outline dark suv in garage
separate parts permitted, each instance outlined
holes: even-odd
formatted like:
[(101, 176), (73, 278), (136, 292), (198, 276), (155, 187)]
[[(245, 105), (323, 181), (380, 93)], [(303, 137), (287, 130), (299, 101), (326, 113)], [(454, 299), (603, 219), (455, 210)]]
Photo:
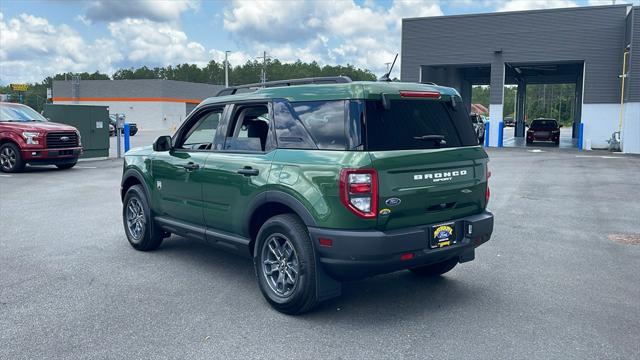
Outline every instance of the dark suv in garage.
[(230, 95), (207, 99), (194, 109), (173, 137), (159, 137), (152, 147), (133, 149), (126, 154), (121, 189), (124, 229), (129, 242), (138, 251), (154, 250), (169, 233), (199, 239), (253, 258), (259, 287), (267, 301), (280, 312), (295, 314), (309, 310), (320, 301), (340, 294), (341, 281), (407, 269), (419, 276), (435, 276), (448, 272), (459, 263), (473, 260), (476, 247), (489, 240), (493, 227), (493, 215), (485, 209), (489, 200), (487, 155), (478, 141), (465, 106), (455, 89), (431, 85), (394, 82), (344, 82), (268, 87), (249, 93), (237, 93), (225, 88)]
[(559, 125), (555, 119), (545, 118), (537, 118), (532, 121), (527, 132), (526, 136), (526, 140), (527, 144), (531, 144), (535, 141), (542, 141), (553, 142), (557, 145), (559, 145), (560, 139), (560, 129), (563, 125)]
[(55, 165), (61, 169), (69, 169), (75, 165), (82, 150), (80, 135), (76, 128), (72, 126), (50, 122), (30, 107), (21, 104), (1, 102), (0, 107), (0, 171), (5, 172), (19, 172), (23, 170), (26, 164), (41, 165)]

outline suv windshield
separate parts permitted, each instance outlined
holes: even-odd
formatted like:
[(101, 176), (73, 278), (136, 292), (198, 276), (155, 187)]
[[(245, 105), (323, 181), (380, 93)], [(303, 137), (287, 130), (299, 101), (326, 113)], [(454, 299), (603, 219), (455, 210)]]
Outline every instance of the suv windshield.
[(368, 150), (377, 151), (444, 148), (470, 146), (477, 146), (478, 142), (471, 122), (465, 106), (461, 102), (455, 108), (447, 101), (415, 100), (392, 100), (389, 110), (384, 109), (381, 101), (366, 101), (366, 144)]
[(45, 118), (34, 110), (26, 106), (14, 105), (8, 105), (2, 104), (0, 107), (0, 121), (11, 122), (28, 122), (33, 121), (42, 122), (47, 121)]
[(551, 119), (548, 119), (544, 120), (534, 120), (531, 124), (530, 128), (535, 129), (540, 129), (549, 130), (554, 129), (558, 127), (558, 125), (556, 121)]

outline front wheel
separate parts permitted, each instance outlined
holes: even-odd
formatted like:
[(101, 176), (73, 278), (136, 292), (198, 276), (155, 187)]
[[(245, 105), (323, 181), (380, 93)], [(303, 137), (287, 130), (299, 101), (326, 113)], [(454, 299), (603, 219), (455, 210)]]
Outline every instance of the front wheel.
[(20, 150), (16, 144), (10, 143), (4, 143), (0, 148), (0, 171), (8, 173), (14, 173), (24, 171), (25, 163), (22, 158)]
[(413, 268), (409, 269), (413, 274), (423, 277), (429, 277), (438, 276), (446, 273), (451, 270), (456, 266), (458, 262), (458, 257), (441, 262), (430, 265)]
[(315, 255), (307, 229), (298, 217), (292, 214), (283, 214), (271, 218), (264, 223), (258, 234), (254, 251), (254, 265), (260, 289), (265, 298), (274, 309), (286, 314), (298, 314), (308, 311), (318, 303), (316, 292), (316, 268)]
[(123, 202), (123, 210), (122, 214), (124, 227), (127, 238), (132, 247), (141, 251), (149, 251), (157, 249), (160, 245), (163, 239), (164, 234), (158, 226), (154, 223), (147, 198), (143, 188), (139, 185), (135, 185), (127, 190)]

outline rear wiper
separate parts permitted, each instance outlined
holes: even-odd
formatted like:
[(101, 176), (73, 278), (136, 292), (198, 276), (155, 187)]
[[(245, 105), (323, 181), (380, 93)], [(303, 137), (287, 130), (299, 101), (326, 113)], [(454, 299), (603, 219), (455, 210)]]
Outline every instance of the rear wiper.
[(416, 140), (427, 141), (433, 141), (439, 144), (446, 144), (445, 136), (441, 135), (424, 135), (420, 136), (416, 136), (412, 138)]

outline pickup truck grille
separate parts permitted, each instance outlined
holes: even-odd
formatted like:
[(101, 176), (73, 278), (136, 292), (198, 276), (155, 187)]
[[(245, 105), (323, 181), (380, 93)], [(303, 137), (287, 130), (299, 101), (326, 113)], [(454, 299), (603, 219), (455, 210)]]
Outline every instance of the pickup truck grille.
[(51, 132), (46, 135), (46, 144), (47, 148), (59, 148), (78, 147), (78, 135), (73, 131), (68, 131), (66, 132)]

